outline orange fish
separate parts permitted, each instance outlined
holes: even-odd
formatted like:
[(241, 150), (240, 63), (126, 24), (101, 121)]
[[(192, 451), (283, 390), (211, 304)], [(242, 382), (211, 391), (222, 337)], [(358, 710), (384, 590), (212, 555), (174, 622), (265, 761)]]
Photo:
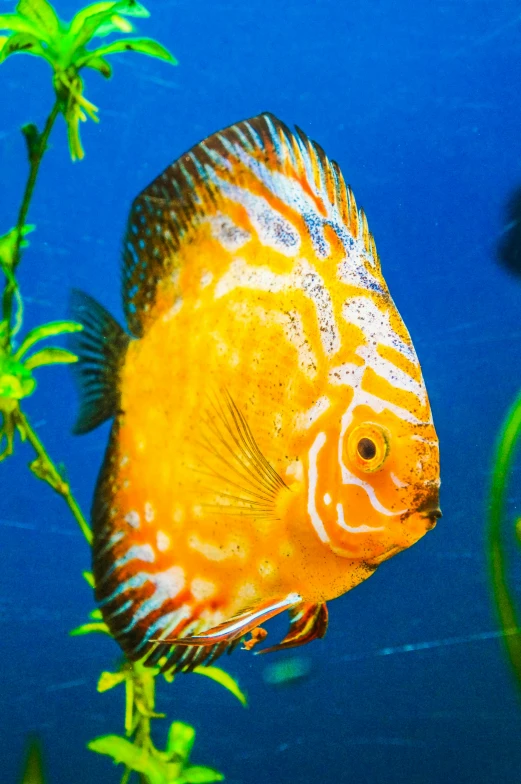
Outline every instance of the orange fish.
[(128, 656), (173, 671), (188, 671), (243, 642), (248, 650), (267, 635), (261, 624), (286, 609), (290, 615), (290, 632), (273, 650), (294, 647), (326, 634), (327, 603), (367, 579), (383, 561), (411, 545), (434, 526), (438, 517), (439, 463), (438, 443), (420, 367), (410, 338), (383, 279), (374, 240), (337, 165), (301, 131), (292, 132), (271, 114), (263, 114), (208, 137), (163, 172), (133, 203), (124, 244), (123, 297), (129, 336), (97, 302), (77, 293), (74, 312), (85, 326), (77, 341), (84, 397), (76, 430), (83, 433), (114, 416), (108, 448), (95, 493), (93, 512), (95, 593), (110, 630)]

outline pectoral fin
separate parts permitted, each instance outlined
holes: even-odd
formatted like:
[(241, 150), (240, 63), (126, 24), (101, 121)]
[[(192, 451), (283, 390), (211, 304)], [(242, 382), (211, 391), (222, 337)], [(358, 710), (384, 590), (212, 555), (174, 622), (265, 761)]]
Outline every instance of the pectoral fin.
[(327, 630), (328, 622), (328, 612), (326, 603), (317, 604), (302, 602), (294, 607), (290, 608), (289, 612), (290, 616), (290, 626), (289, 631), (285, 638), (278, 645), (272, 646), (256, 652), (262, 654), (286, 649), (303, 645), (317, 638), (323, 638)]

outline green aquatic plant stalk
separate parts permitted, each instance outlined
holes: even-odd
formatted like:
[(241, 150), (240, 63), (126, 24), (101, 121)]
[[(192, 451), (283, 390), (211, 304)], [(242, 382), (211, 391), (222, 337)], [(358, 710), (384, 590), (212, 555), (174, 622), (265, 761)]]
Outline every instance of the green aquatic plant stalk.
[(521, 435), (521, 392), (512, 405), (504, 421), (497, 441), (490, 493), (490, 500), (487, 537), (489, 566), (496, 609), (502, 628), (505, 633), (503, 638), (509, 661), (517, 682), (521, 689), (521, 638), (518, 614), (509, 587), (507, 573), (508, 564), (503, 541), (503, 524), (506, 517), (506, 495), (513, 462)]
[(88, 544), (92, 545), (92, 532), (68, 483), (53, 462), (36, 432), (23, 412), (19, 410), (17, 416), (19, 426), (23, 431), (27, 440), (36, 452), (37, 458), (29, 465), (32, 473), (47, 484), (64, 499), (81, 530)]
[[(77, 361), (77, 357), (66, 349), (54, 346), (34, 349), (42, 341), (81, 330), (81, 325), (71, 321), (55, 321), (32, 329), (18, 341), (18, 335), (23, 326), (24, 305), (16, 275), (27, 242), (26, 235), (35, 228), (26, 224), (40, 170), (56, 120), (61, 113), (65, 119), (70, 154), (74, 161), (84, 157), (78, 126), (89, 117), (97, 122), (97, 108), (85, 98), (80, 70), (89, 67), (108, 79), (112, 72), (107, 56), (132, 50), (174, 64), (173, 55), (151, 38), (121, 38), (91, 50), (86, 47), (97, 36), (133, 32), (133, 27), (127, 17), (148, 17), (148, 11), (136, 0), (120, 0), (95, 2), (78, 12), (69, 24), (60, 20), (49, 0), (19, 0), (14, 14), (0, 14), (0, 31), (7, 31), (10, 35), (0, 35), (0, 64), (11, 54), (26, 53), (43, 57), (52, 67), (55, 101), (41, 133), (33, 123), (22, 127), (27, 147), (29, 170), (15, 227), (0, 237), (0, 270), (4, 275), (0, 329), (0, 463), (14, 453), (16, 435), (33, 449), (35, 456), (29, 466), (31, 472), (63, 498), (88, 543), (92, 545), (92, 532), (61, 466), (55, 464), (24, 410), (25, 399), (34, 393), (37, 383), (32, 371), (45, 365), (69, 364)], [(99, 693), (124, 683), (126, 697), (124, 735), (107, 735), (91, 741), (88, 746), (92, 751), (109, 756), (113, 762), (124, 766), (121, 784), (126, 784), (137, 777), (142, 784), (210, 784), (225, 778), (217, 770), (191, 764), (190, 755), (195, 738), (195, 729), (181, 721), (170, 724), (165, 750), (156, 749), (152, 737), (152, 721), (166, 718), (155, 711), (156, 679), (161, 673), (160, 667), (145, 667), (143, 663), (124, 661), (117, 673), (103, 672), (98, 685)], [(245, 706), (246, 697), (232, 677), (215, 666), (202, 672), (229, 691)], [(97, 633), (111, 634), (98, 608), (89, 613), (91, 620), (71, 632), (75, 636)], [(93, 574), (84, 571), (84, 576), (90, 587), (94, 588)], [(174, 677), (165, 672), (164, 679), (171, 684)], [(27, 775), (33, 776), (34, 764)]]
[[(16, 242), (12, 262), (12, 273), (15, 273), (21, 258), (21, 250), (24, 234), (24, 228), (32, 199), (39, 170), (44, 154), (47, 148), (47, 144), (55, 122), (60, 112), (60, 105), (57, 98), (41, 133), (31, 136), (25, 133), (28, 147), (29, 167), (29, 173), (19, 211), (16, 227)], [(3, 350), (10, 350), (12, 311), (12, 307), (15, 289), (12, 283), (8, 280), (4, 290), (3, 299), (3, 319), (7, 326), (4, 337), (6, 342)]]

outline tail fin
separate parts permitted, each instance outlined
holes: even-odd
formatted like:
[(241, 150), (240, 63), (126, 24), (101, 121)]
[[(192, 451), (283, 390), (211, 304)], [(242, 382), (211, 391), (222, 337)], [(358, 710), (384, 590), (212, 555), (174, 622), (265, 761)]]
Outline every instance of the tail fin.
[(80, 411), (72, 433), (85, 434), (116, 414), (119, 407), (119, 376), (130, 338), (113, 317), (97, 302), (84, 292), (74, 290), (71, 297), (71, 307), (72, 317), (83, 325), (83, 331), (74, 334), (70, 339), (71, 349), (79, 356), (79, 362), (72, 366), (78, 383), (80, 394)]

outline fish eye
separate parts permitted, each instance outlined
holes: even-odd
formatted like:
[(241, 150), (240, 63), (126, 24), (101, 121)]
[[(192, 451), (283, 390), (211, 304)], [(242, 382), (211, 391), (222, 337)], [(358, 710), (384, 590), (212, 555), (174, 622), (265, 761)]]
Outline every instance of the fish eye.
[(358, 455), (364, 460), (372, 460), (376, 455), (377, 451), (377, 447), (375, 443), (372, 439), (367, 437), (363, 437), (358, 441), (357, 448)]
[(390, 437), (388, 432), (385, 428), (373, 423), (367, 423), (358, 426), (350, 433), (347, 439), (347, 459), (357, 468), (362, 471), (370, 473), (377, 471), (383, 466), (389, 453)]

